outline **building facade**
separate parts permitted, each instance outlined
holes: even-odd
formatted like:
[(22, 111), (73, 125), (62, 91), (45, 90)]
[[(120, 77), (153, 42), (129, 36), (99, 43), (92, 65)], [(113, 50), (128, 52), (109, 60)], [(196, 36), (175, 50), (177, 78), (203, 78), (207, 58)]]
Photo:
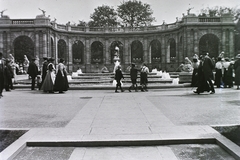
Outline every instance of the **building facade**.
[(226, 56), (230, 58), (235, 57), (234, 32), (236, 26), (231, 15), (227, 13), (221, 17), (198, 17), (193, 14), (184, 15), (180, 20), (177, 19), (175, 23), (169, 24), (164, 24), (155, 26), (137, 27), (133, 28), (127, 27), (123, 28), (114, 27), (96, 28), (76, 26), (69, 23), (62, 25), (56, 23), (44, 15), (40, 15), (33, 19), (11, 19), (7, 16), (3, 15), (0, 19), (0, 50), (6, 58), (11, 53), (19, 63), (23, 63), (23, 56), (26, 55), (30, 59), (33, 57), (38, 57), (41, 65), (42, 57), (53, 57), (57, 63), (59, 58), (65, 59), (69, 72), (76, 71), (79, 67), (84, 72), (99, 72), (104, 65), (111, 71), (114, 69), (114, 61), (115, 47), (119, 48), (120, 59), (123, 71), (126, 71), (129, 65), (133, 62), (139, 65), (144, 61), (150, 68), (156, 68), (168, 71), (175, 71), (181, 63), (183, 63), (185, 56), (191, 59), (194, 54), (202, 54), (207, 51), (211, 57), (217, 57), (220, 52), (224, 51)]

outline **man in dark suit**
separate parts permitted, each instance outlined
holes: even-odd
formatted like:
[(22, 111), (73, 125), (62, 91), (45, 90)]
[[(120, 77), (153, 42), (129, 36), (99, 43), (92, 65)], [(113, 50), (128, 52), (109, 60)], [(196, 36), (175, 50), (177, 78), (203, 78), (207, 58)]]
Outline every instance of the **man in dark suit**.
[(28, 69), (28, 73), (32, 80), (31, 85), (31, 90), (34, 90), (35, 88), (36, 76), (37, 78), (38, 72), (39, 74), (38, 68), (35, 62), (36, 60), (37, 59), (33, 58), (29, 65)]
[(214, 79), (213, 74), (213, 70), (215, 66), (214, 67), (214, 62), (212, 60), (209, 56), (208, 53), (206, 53), (203, 60), (203, 64), (202, 68), (204, 76), (206, 80), (210, 86), (211, 91), (210, 94), (214, 94), (215, 92), (215, 91), (212, 80)]
[(3, 53), (0, 52), (0, 98), (3, 97), (2, 92), (4, 88), (4, 70), (5, 66), (3, 58)]

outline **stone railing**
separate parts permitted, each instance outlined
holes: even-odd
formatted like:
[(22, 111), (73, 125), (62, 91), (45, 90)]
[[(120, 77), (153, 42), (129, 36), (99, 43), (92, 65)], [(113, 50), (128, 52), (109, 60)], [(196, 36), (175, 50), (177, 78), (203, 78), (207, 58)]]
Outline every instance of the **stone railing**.
[(0, 24), (19, 25), (23, 26), (26, 25), (45, 25), (50, 26), (55, 29), (58, 30), (64, 31), (85, 32), (90, 32), (107, 33), (122, 32), (120, 33), (129, 32), (139, 32), (158, 31), (162, 31), (176, 29), (182, 26), (183, 25), (193, 23), (203, 24), (210, 23), (234, 23), (231, 16), (227, 15), (219, 17), (198, 17), (193, 15), (189, 15), (184, 17), (180, 19), (182, 20), (178, 19), (175, 23), (168, 24), (164, 23), (161, 25), (151, 26), (131, 27), (99, 27), (79, 26), (71, 25), (70, 23), (64, 24), (58, 24), (54, 21), (50, 23), (50, 19), (46, 17), (42, 17), (34, 19), (16, 19), (4, 18), (0, 18)]
[(219, 18), (221, 17), (217, 18), (213, 17), (215, 18), (198, 18), (199, 22), (221, 22), (221, 18)]
[(34, 24), (34, 20), (29, 19), (23, 20), (24, 19), (20, 20), (12, 20), (12, 24), (20, 24), (24, 25), (29, 24)]

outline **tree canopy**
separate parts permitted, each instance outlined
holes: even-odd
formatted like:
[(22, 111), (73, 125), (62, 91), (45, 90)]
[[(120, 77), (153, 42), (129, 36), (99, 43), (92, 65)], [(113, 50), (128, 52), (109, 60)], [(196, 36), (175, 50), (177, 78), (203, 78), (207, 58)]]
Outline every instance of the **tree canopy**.
[(128, 1), (124, 2), (120, 5), (119, 5), (117, 9), (118, 15), (122, 20), (121, 23), (132, 27), (142, 26), (152, 24), (150, 23), (156, 20), (154, 19), (156, 18), (152, 17), (153, 11), (150, 6), (149, 4), (144, 3), (144, 4), (140, 1), (135, 0), (133, 1)]
[(93, 27), (97, 27), (112, 26), (116, 26), (117, 24), (117, 14), (115, 10), (113, 10), (115, 9), (106, 5), (101, 5), (103, 6), (100, 6), (94, 9), (94, 13), (90, 15), (91, 21), (89, 22), (89, 26)]
[[(96, 27), (115, 26), (120, 26), (118, 25), (125, 26), (137, 27), (140, 26), (151, 25), (151, 22), (155, 21), (155, 17), (152, 17), (153, 12), (149, 4), (144, 4), (140, 1), (134, 0), (132, 2), (131, 0), (124, 2), (124, 1), (117, 7), (117, 11), (113, 9), (115, 8), (104, 5), (100, 6), (94, 9), (94, 12), (90, 17), (91, 20), (87, 24), (91, 27)], [(84, 24), (80, 21), (82, 23), (78, 24), (80, 25)]]
[(227, 14), (227, 13), (232, 15), (234, 17), (234, 21), (238, 20), (240, 17), (240, 8), (236, 7), (231, 7), (233, 8), (221, 6), (214, 6), (216, 7), (209, 8), (209, 7), (201, 9), (199, 16), (208, 16), (206, 15), (215, 16), (222, 16), (223, 14)]

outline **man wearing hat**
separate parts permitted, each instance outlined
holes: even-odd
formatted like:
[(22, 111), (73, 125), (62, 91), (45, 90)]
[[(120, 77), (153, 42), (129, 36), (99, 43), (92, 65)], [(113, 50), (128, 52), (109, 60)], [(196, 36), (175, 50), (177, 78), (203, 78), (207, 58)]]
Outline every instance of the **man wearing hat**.
[(138, 72), (139, 70), (135, 68), (135, 64), (133, 63), (132, 62), (130, 72), (130, 76), (132, 84), (129, 88), (129, 92), (131, 92), (131, 88), (135, 89), (136, 93), (138, 91), (137, 88), (137, 78)]
[(214, 79), (213, 74), (213, 70), (215, 67), (215, 66), (211, 58), (209, 57), (209, 53), (205, 53), (205, 55), (203, 59), (203, 63), (202, 68), (204, 76), (209, 85), (211, 90), (210, 94), (214, 94), (215, 92), (215, 91), (212, 80)]
[(38, 69), (38, 67), (35, 62), (36, 60), (36, 58), (32, 58), (32, 60), (29, 65), (28, 69), (28, 73), (32, 80), (31, 83), (31, 90), (34, 90), (35, 88), (35, 84), (36, 78), (39, 72)]

